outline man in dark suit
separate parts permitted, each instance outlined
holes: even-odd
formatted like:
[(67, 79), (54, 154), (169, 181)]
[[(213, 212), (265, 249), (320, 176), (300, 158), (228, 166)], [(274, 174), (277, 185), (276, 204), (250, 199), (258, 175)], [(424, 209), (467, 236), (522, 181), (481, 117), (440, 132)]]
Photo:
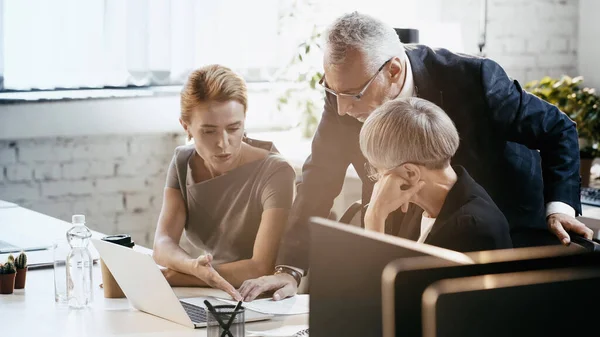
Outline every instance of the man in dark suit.
[(591, 239), (593, 232), (574, 217), (581, 214), (578, 140), (574, 122), (554, 106), (524, 91), (517, 81), (510, 79), (500, 65), (488, 59), (452, 53), (444, 49), (436, 50), (420, 45), (402, 45), (393, 28), (367, 15), (352, 13), (338, 18), (325, 33), (324, 76), (321, 82), (326, 92), (325, 110), (313, 140), (311, 155), (304, 164), (302, 178), (290, 217), (287, 232), (281, 246), (275, 275), (247, 281), (240, 289), (242, 296), (252, 299), (264, 291), (275, 290), (274, 299), (280, 299), (295, 294), (301, 274), (308, 269), (308, 217), (315, 216), (326, 217), (342, 187), (347, 167), (352, 163), (363, 183), (362, 200), (365, 205), (369, 200), (374, 185), (367, 179), (364, 168), (365, 160), (359, 148), (359, 134), (362, 124), (373, 110), (386, 101), (398, 97), (416, 96), (435, 103), (447, 113), (455, 124), (461, 139), (458, 150), (452, 160), (452, 165), (461, 165), (489, 194), (508, 220), (514, 247), (542, 244), (540, 237), (549, 230), (564, 244), (570, 243), (568, 231), (573, 231)]

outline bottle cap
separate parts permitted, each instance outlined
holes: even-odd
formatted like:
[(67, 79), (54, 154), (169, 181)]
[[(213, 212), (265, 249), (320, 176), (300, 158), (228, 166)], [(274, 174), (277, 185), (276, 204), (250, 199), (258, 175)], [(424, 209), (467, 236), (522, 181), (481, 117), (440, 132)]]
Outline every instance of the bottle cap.
[(85, 215), (73, 215), (72, 218), (72, 223), (77, 224), (84, 224), (85, 222)]

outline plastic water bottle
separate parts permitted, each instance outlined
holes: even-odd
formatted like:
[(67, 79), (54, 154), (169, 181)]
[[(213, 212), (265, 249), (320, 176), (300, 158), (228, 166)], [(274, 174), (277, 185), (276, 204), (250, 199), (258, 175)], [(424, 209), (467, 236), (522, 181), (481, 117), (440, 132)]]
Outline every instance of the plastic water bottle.
[(66, 260), (67, 268), (67, 295), (69, 307), (79, 309), (86, 307), (92, 300), (92, 260), (91, 255), (87, 247), (91, 236), (91, 232), (85, 225), (85, 215), (73, 215), (72, 218), (73, 227), (67, 233), (67, 238), (71, 248)]

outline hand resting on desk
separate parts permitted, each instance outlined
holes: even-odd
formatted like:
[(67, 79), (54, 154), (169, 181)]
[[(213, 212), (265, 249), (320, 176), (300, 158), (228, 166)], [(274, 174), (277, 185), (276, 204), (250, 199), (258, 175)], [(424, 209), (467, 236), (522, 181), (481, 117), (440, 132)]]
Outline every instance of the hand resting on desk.
[(239, 292), (246, 302), (254, 300), (262, 293), (270, 291), (274, 291), (273, 300), (277, 301), (289, 297), (296, 295), (298, 290), (296, 281), (290, 274), (280, 273), (282, 274), (263, 276), (255, 279), (247, 280), (243, 283), (239, 289)]

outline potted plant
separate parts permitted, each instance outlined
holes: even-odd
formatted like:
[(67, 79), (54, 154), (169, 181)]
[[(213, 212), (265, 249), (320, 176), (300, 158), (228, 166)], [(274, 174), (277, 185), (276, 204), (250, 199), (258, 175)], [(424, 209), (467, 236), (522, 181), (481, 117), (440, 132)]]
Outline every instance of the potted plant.
[(600, 141), (600, 97), (596, 94), (595, 90), (582, 86), (583, 76), (572, 78), (564, 75), (561, 79), (556, 79), (549, 77), (545, 77), (538, 81), (533, 81), (526, 84), (525, 88), (533, 94), (555, 105), (562, 111), (568, 115), (577, 125), (577, 130), (579, 138), (580, 154), (580, 172), (582, 179), (582, 186), (586, 187), (589, 186), (592, 161), (600, 155), (598, 148), (598, 144)]
[(24, 289), (26, 281), (27, 265), (27, 257), (25, 253), (21, 252), (16, 258), (14, 263), (16, 268), (15, 289)]
[[(288, 87), (278, 98), (277, 107), (281, 113), (287, 107), (302, 113), (298, 124), (302, 129), (302, 137), (307, 138), (312, 138), (320, 121), (325, 95), (324, 90), (317, 84), (323, 76), (321, 69), (321, 60), (322, 54), (320, 41), (322, 28), (313, 24), (310, 31), (306, 31), (306, 37), (297, 45), (297, 50), (287, 65), (280, 70), (277, 79), (286, 83)], [(294, 26), (314, 15), (315, 2), (304, 0), (297, 0), (293, 4), (289, 13), (281, 18), (280, 22), (290, 22)]]
[(16, 273), (16, 269), (13, 262), (9, 261), (4, 264), (0, 270), (0, 294), (12, 294), (14, 290), (15, 277)]

